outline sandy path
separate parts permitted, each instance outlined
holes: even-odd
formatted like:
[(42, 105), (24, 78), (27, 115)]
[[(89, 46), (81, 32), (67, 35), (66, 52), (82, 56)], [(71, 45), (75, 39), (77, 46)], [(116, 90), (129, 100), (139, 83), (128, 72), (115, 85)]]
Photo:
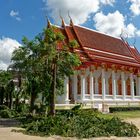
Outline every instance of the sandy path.
[(130, 124), (131, 123), (135, 124), (138, 128), (140, 131), (140, 118), (135, 118), (131, 119), (126, 119), (126, 122), (127, 120)]
[[(5, 127), (4, 128), (0, 128), (0, 140), (78, 140), (75, 138), (63, 138), (58, 136), (46, 137), (31, 136), (25, 135), (21, 133), (13, 132), (10, 131), (13, 129), (18, 129), (20, 128)], [(129, 137), (131, 138), (125, 137), (112, 137), (108, 138), (106, 137), (103, 137), (99, 138), (92, 138), (88, 140), (140, 140), (140, 137)], [(139, 129), (140, 131), (140, 118), (136, 118), (134, 119), (127, 119), (127, 121), (131, 123), (131, 122), (135, 124)], [(86, 140), (88, 139), (84, 139), (82, 140)]]
[[(0, 128), (0, 140), (46, 140), (46, 138), (44, 138), (33, 136), (23, 135), (25, 134), (15, 132), (11, 132), (12, 129), (14, 129), (16, 128), (11, 127), (3, 127), (5, 128)], [(16, 130), (17, 129), (18, 129), (17, 127)]]

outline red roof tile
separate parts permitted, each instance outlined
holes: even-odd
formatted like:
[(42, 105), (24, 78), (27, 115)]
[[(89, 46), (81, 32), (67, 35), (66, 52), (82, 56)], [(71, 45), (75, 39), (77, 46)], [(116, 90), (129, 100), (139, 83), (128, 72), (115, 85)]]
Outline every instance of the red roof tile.
[(108, 35), (103, 34), (93, 30), (87, 29), (83, 27), (73, 25), (71, 26), (64, 26), (63, 31), (61, 32), (67, 36), (69, 41), (73, 40), (73, 39), (77, 40), (80, 46), (79, 47), (79, 48), (72, 50), (80, 56), (80, 60), (82, 61), (84, 66), (91, 63), (92, 64), (95, 62), (102, 62), (116, 64), (120, 65), (133, 66), (139, 68), (140, 68), (140, 56), (139, 52), (135, 49), (130, 47), (125, 41), (118, 38), (112, 37)]
[(93, 48), (99, 50), (104, 50), (102, 51), (110, 52), (123, 55), (130, 56), (131, 56), (130, 52), (126, 46), (125, 46), (123, 41), (121, 39), (112, 37), (98, 32), (93, 30), (88, 30), (88, 29), (77, 26), (74, 26), (74, 28), (81, 41), (83, 46), (88, 46), (86, 47)]

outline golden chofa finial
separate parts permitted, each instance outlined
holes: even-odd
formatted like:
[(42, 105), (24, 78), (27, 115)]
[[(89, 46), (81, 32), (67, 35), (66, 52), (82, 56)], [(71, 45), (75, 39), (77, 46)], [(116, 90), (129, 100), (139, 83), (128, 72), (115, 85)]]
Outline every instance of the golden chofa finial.
[(51, 23), (48, 17), (46, 15), (47, 23), (47, 27), (50, 28), (51, 27)]
[(65, 23), (63, 18), (64, 17), (60, 16), (61, 20), (61, 26), (64, 27), (65, 27)]
[(61, 10), (59, 10), (59, 15), (61, 19), (61, 26), (64, 27), (65, 27), (65, 23), (63, 17), (61, 15)]
[(71, 17), (69, 12), (68, 10), (68, 15), (70, 19), (70, 26), (73, 26), (74, 25)]

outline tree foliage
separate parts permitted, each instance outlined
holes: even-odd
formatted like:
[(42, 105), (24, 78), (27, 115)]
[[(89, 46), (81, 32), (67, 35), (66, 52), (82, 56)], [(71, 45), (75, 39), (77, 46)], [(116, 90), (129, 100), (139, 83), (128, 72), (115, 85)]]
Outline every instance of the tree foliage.
[(21, 75), (21, 73), (23, 78), (26, 82), (26, 92), (30, 94), (31, 106), (31, 111), (33, 110), (35, 101), (39, 94), (40, 95), (42, 96), (42, 104), (50, 105), (49, 106), (50, 114), (54, 116), (54, 105), (55, 95), (58, 94), (63, 93), (63, 81), (65, 76), (69, 76), (74, 73), (74, 71), (75, 67), (79, 65), (80, 61), (77, 55), (73, 53), (72, 48), (78, 46), (78, 43), (75, 41), (71, 41), (70, 43), (66, 43), (66, 39), (62, 33), (56, 30), (58, 29), (56, 28), (52, 26), (52, 27), (46, 29), (32, 40), (31, 41), (24, 37), (22, 41), (23, 42), (23, 46), (21, 46), (16, 50), (13, 53), (12, 59), (13, 63), (11, 67)]

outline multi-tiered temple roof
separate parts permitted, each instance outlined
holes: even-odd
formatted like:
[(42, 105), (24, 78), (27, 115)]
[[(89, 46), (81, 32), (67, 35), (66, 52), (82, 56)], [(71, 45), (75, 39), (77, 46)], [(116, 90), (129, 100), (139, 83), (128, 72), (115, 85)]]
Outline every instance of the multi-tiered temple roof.
[(115, 67), (115, 69), (119, 69), (132, 70), (137, 73), (138, 71), (139, 73), (140, 65), (140, 54), (136, 48), (135, 47), (131, 47), (126, 41), (121, 38), (116, 38), (109, 35), (104, 34), (87, 28), (76, 25), (74, 25), (71, 19), (70, 25), (65, 25), (63, 19), (62, 22), (62, 27), (58, 27), (61, 32), (66, 36), (68, 41), (75, 40), (79, 43), (79, 47), (74, 49), (73, 51), (79, 55), (82, 62), (82, 65), (78, 68), (85, 68), (89, 66), (96, 65), (101, 66), (99, 65), (104, 65), (109, 68)]

